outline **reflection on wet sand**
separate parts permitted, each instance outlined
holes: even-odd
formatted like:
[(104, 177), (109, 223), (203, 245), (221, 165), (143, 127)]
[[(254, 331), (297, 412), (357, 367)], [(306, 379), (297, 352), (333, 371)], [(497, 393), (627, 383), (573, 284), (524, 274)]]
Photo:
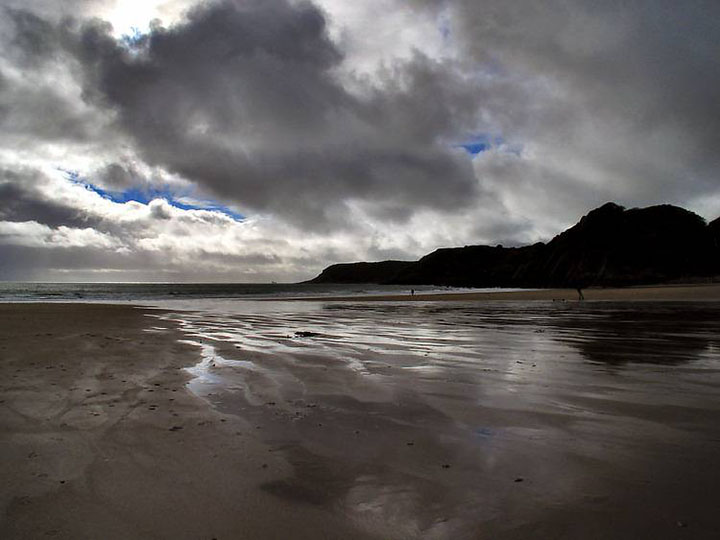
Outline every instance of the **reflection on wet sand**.
[(719, 360), (720, 308), (717, 304), (505, 303), (483, 304), (279, 304), (267, 313), (240, 308), (221, 314), (216, 311), (164, 315), (180, 323), (190, 339), (200, 345), (204, 361), (194, 368), (191, 389), (222, 411), (243, 416), (292, 467), (294, 475), (262, 485), (264, 491), (300, 504), (326, 506), (360, 525), (369, 534), (385, 538), (581, 538), (676, 538), (679, 524), (690, 524), (695, 538), (720, 528), (715, 508), (720, 501), (715, 489), (720, 473), (715, 465), (720, 446), (720, 365)]
[(575, 345), (581, 354), (591, 361), (617, 365), (633, 363), (670, 364), (681, 364), (698, 359), (712, 344), (716, 349), (720, 341), (717, 322), (720, 311), (715, 305), (701, 305), (689, 303), (666, 303), (626, 304), (618, 303), (590, 307), (592, 317), (573, 317), (571, 313), (559, 317), (554, 325), (567, 340)]

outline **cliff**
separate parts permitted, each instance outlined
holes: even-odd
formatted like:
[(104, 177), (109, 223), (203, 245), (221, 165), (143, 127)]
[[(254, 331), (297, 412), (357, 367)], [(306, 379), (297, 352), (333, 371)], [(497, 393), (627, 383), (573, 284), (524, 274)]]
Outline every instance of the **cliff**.
[(402, 271), (416, 263), (411, 262), (396, 261), (385, 261), (381, 262), (364, 262), (340, 264), (335, 264), (324, 269), (320, 275), (309, 282), (313, 283), (386, 283), (391, 281)]
[(573, 287), (634, 285), (706, 278), (720, 273), (720, 218), (708, 224), (700, 217), (690, 211), (671, 205), (662, 205), (628, 210), (614, 203), (607, 203), (584, 216), (577, 224), (558, 235), (549, 242), (514, 248), (475, 246), (439, 249), (415, 262), (389, 261), (377, 263), (355, 263), (330, 266), (310, 282), (319, 283), (353, 283), (424, 284), (477, 287)]

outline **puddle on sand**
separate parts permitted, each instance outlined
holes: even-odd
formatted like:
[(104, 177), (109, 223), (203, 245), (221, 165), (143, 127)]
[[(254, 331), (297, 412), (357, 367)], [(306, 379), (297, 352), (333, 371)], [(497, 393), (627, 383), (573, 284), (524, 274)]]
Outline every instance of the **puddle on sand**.
[(215, 348), (211, 345), (191, 340), (178, 340), (182, 343), (198, 347), (201, 355), (201, 361), (195, 365), (184, 369), (193, 377), (187, 384), (188, 389), (197, 396), (207, 399), (210, 394), (225, 391), (242, 391), (245, 399), (250, 405), (259, 405), (260, 401), (255, 397), (243, 377), (231, 377), (223, 376), (218, 372), (224, 368), (230, 368), (236, 373), (240, 370), (264, 371), (251, 361), (226, 359), (216, 352)]

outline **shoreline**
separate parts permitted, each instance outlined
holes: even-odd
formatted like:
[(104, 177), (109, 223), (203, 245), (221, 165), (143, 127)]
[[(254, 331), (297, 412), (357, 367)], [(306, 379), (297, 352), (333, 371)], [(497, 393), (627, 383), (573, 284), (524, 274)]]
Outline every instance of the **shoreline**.
[[(251, 302), (359, 302), (367, 303), (378, 302), (489, 302), (493, 301), (514, 302), (550, 301), (575, 302), (579, 300), (577, 290), (572, 288), (476, 290), (459, 290), (445, 291), (439, 287), (431, 292), (424, 293), (416, 290), (411, 296), (412, 285), (408, 285), (406, 289), (392, 292), (357, 293), (348, 291), (323, 293), (318, 291), (301, 295), (288, 291), (283, 295), (229, 294), (216, 296), (193, 294), (172, 296), (145, 294), (134, 296), (110, 291), (105, 295), (83, 297), (58, 295), (58, 298), (28, 296), (19, 298), (8, 297), (0, 299), (0, 305), (25, 304), (46, 304), (51, 305), (76, 304), (135, 306), (147, 309), (165, 309), (167, 302), (182, 301), (224, 302), (228, 301)], [(584, 301), (677, 301), (720, 301), (720, 283), (690, 283), (645, 285), (622, 287), (592, 287), (583, 289)], [(368, 284), (346, 284), (347, 288), (363, 287)]]
[[(491, 292), (463, 292), (423, 294), (385, 295), (359, 296), (304, 297), (263, 299), (260, 300), (306, 301), (358, 302), (419, 301), (578, 301), (578, 293), (576, 289), (553, 288), (515, 291)], [(643, 286), (582, 289), (586, 301), (720, 301), (720, 283), (714, 284), (653, 285)]]

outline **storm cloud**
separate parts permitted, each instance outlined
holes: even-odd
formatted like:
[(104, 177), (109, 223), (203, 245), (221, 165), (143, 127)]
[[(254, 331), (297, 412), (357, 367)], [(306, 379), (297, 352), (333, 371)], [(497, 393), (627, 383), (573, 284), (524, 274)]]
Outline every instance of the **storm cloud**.
[[(535, 198), (539, 187), (550, 198), (576, 190), (575, 209), (615, 198), (630, 206), (670, 202), (708, 211), (702, 200), (716, 197), (720, 188), (718, 148), (720, 141), (720, 101), (716, 98), (720, 82), (720, 56), (716, 55), (720, 32), (720, 3), (697, 0), (680, 5), (671, 1), (607, 2), (577, 1), (517, 2), (459, 0), (455, 2), (418, 2), (424, 6), (450, 15), (461, 52), (479, 70), (489, 70), (516, 81), (516, 88), (526, 89), (526, 100), (511, 91), (497, 96), (490, 117), (506, 139), (527, 145), (529, 160), (515, 162), (503, 175)], [(490, 170), (478, 169), (480, 177), (497, 178), (503, 165), (487, 160)], [(720, 211), (715, 204), (709, 218)]]
[(468, 156), (452, 144), (475, 127), (478, 95), (456, 70), (417, 53), (411, 61), (388, 69), (379, 80), (349, 92), (334, 71), (344, 58), (328, 37), (324, 15), (316, 6), (275, 1), (225, 2), (200, 6), (183, 23), (168, 29), (157, 27), (131, 45), (112, 38), (106, 25), (90, 23), (79, 30), (75, 52), (86, 70), (86, 95), (117, 112), (117, 124), (134, 141), (143, 159), (200, 183), (219, 197), (232, 200), (245, 210), (278, 213), (309, 228), (343, 225), (336, 207), (350, 200), (374, 201), (411, 209), (426, 206), (448, 209), (466, 206), (478, 189)]
[(688, 207), (713, 220), (720, 212), (720, 139), (718, 27), (720, 8), (716, 2), (647, 2), (414, 0), (371, 0), (351, 6), (341, 1), (242, 0), (146, 2), (142, 27), (134, 28), (120, 3), (89, 0), (70, 3), (6, 1), (0, 28), (0, 223), (4, 276), (32, 268), (37, 276), (69, 274), (158, 275), (180, 279), (199, 278), (197, 260), (207, 261), (201, 279), (268, 280), (303, 279), (330, 263), (359, 259), (414, 258), (440, 246), (501, 242), (508, 245), (547, 239), (609, 199), (629, 207), (668, 202)]

